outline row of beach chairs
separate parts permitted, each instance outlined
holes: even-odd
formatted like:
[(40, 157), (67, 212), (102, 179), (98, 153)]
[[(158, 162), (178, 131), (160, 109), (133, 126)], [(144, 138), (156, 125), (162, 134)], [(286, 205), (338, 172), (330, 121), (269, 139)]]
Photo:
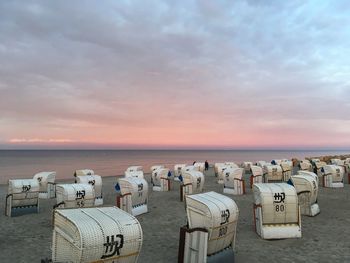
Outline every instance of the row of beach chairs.
[[(41, 192), (41, 198), (51, 198), (56, 196), (57, 204), (54, 213), (54, 226), (52, 252), (52, 262), (137, 262), (143, 239), (141, 225), (134, 216), (147, 212), (148, 192), (148, 184), (144, 177), (141, 166), (133, 166), (126, 169), (124, 178), (119, 178), (116, 187), (117, 192), (116, 207), (97, 207), (103, 203), (102, 194), (102, 179), (91, 170), (80, 170), (75, 173), (76, 184), (54, 185), (54, 173), (42, 173), (27, 181), (9, 183), (9, 188), (22, 189), (21, 196), (25, 201), (20, 205), (39, 207), (33, 200)], [(234, 247), (239, 210), (233, 199), (215, 192), (202, 193), (205, 178), (200, 166), (177, 165), (173, 176), (168, 169), (161, 165), (151, 167), (151, 182), (153, 191), (171, 191), (171, 180), (181, 181), (180, 199), (185, 201), (188, 224), (180, 228), (179, 255), (179, 262), (208, 262), (225, 253), (229, 258), (234, 258)], [(317, 201), (319, 176), (308, 169), (298, 171), (298, 175), (278, 176), (279, 180), (270, 180), (269, 172), (275, 172), (274, 166), (279, 165), (283, 171), (282, 165), (278, 161), (271, 164), (255, 165), (248, 162), (239, 167), (233, 163), (227, 163), (225, 169), (215, 167), (218, 181), (222, 180), (224, 185), (223, 192), (227, 194), (245, 194), (243, 175), (246, 171), (252, 171), (251, 183), (254, 199), (253, 209), (255, 230), (264, 239), (294, 238), (301, 237), (301, 215), (316, 216), (320, 211)], [(325, 187), (336, 187), (333, 177), (337, 178), (344, 171), (337, 165), (323, 165), (321, 172)], [(9, 192), (12, 205), (16, 203), (13, 193)], [(256, 167), (260, 167), (258, 174), (253, 172)], [(275, 179), (276, 175), (270, 176)]]

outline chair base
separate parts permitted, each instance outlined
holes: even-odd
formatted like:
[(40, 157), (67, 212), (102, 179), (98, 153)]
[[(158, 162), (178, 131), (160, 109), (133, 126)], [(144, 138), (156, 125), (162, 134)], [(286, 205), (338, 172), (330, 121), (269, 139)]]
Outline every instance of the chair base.
[(243, 192), (236, 189), (230, 188), (225, 187), (223, 190), (223, 193), (227, 194), (236, 195), (243, 195)]
[(320, 209), (318, 204), (314, 203), (316, 204), (311, 205), (310, 212), (312, 213), (308, 216), (315, 216), (319, 214), (320, 213)]
[(148, 209), (147, 204), (142, 205), (136, 206), (132, 208), (132, 214), (133, 216), (137, 216), (148, 212)]
[(278, 239), (297, 238), (301, 238), (301, 229), (299, 225), (295, 224), (287, 224), (285, 225), (263, 225), (260, 233), (257, 233), (264, 239)]
[(341, 182), (337, 182), (339, 183), (332, 183), (328, 185), (323, 186), (325, 187), (328, 188), (343, 188), (344, 186), (345, 185)]
[(94, 204), (95, 206), (99, 206), (103, 205), (103, 198), (102, 197), (100, 198), (95, 198), (95, 203)]

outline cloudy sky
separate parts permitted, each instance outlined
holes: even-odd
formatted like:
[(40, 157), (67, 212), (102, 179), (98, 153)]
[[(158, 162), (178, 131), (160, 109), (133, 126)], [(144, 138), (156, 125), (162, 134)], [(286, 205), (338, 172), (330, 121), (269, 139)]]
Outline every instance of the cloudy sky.
[(170, 1), (164, 1), (0, 1), (0, 148), (221, 148), (350, 148), (350, 1), (252, 1)]

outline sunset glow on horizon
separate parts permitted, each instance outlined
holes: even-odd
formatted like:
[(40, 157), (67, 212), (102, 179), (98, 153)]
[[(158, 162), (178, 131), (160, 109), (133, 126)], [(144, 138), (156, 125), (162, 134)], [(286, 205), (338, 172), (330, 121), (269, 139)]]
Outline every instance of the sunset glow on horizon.
[(349, 1), (204, 1), (181, 2), (167, 1), (136, 2), (125, 1), (2, 1), (0, 7), (0, 149), (113, 148), (117, 149), (158, 148), (180, 149), (185, 148), (231, 149), (236, 148), (350, 148), (350, 65)]

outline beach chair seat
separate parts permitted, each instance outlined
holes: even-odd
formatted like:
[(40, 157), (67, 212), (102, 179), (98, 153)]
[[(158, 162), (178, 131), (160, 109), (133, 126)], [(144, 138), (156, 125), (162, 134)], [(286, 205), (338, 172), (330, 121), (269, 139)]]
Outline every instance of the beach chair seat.
[(37, 179), (14, 179), (8, 181), (8, 193), (5, 199), (5, 215), (10, 217), (24, 214), (28, 213), (39, 212), (39, 184)]
[(292, 174), (293, 170), (293, 165), (292, 161), (282, 161), (280, 164), (280, 165), (282, 169), (282, 171), (283, 181), (287, 182), (290, 178)]
[(321, 168), (322, 182), (323, 187), (336, 188), (340, 188), (344, 187), (344, 175), (345, 171), (344, 167), (336, 165), (326, 165)]
[(126, 263), (137, 262), (143, 242), (143, 235), (141, 226), (138, 220), (133, 216), (116, 207), (100, 207), (96, 208), (55, 209), (53, 216), (52, 256), (52, 262), (108, 262), (110, 263), (115, 262)]
[(235, 195), (241, 195), (245, 194), (245, 182), (243, 178), (244, 169), (242, 168), (229, 168), (225, 170), (225, 175), (223, 193)]
[(48, 199), (55, 198), (56, 190), (56, 186), (55, 182), (56, 172), (42, 172), (35, 174), (33, 178), (37, 180), (39, 184), (39, 199)]
[(216, 262), (233, 262), (236, 234), (236, 230), (239, 212), (237, 205), (232, 199), (216, 192), (206, 192), (208, 193), (197, 194), (186, 196), (186, 209), (188, 224), (180, 229), (179, 249), (178, 258), (178, 262), (189, 263)]
[(291, 181), (297, 192), (300, 209), (302, 215), (315, 216), (320, 213), (320, 209), (317, 203), (318, 189), (318, 176), (314, 173), (307, 171), (299, 171), (299, 175), (294, 175), (291, 177)]
[(118, 207), (127, 212), (135, 216), (148, 212), (148, 184), (145, 179), (133, 177), (127, 178), (119, 178), (116, 186), (117, 194), (116, 203)]
[(95, 192), (94, 187), (90, 184), (81, 184), (75, 183), (77, 184), (56, 184), (56, 204), (53, 208), (70, 208), (93, 207), (95, 204)]
[(253, 208), (255, 231), (261, 238), (266, 239), (301, 238), (301, 220), (300, 209), (298, 203), (298, 198), (296, 190), (294, 187), (286, 183), (258, 183), (253, 185), (254, 201)]
[(182, 178), (182, 183), (180, 187), (180, 201), (183, 201), (185, 198), (185, 196), (196, 193), (198, 193), (202, 192), (205, 180), (204, 175), (202, 172), (193, 170), (189, 170), (191, 171), (184, 172)]
[(161, 169), (154, 170), (152, 173), (152, 181), (153, 191), (170, 191), (170, 182), (169, 169), (165, 168), (159, 168)]
[(258, 183), (263, 183), (263, 168), (259, 166), (255, 165), (252, 165), (251, 168), (250, 184), (250, 188), (252, 188), (253, 184)]
[(103, 205), (102, 185), (102, 177), (98, 175), (94, 174), (94, 175), (81, 176), (77, 176), (76, 179), (78, 184), (89, 184), (92, 186), (93, 186), (95, 194), (95, 206)]

